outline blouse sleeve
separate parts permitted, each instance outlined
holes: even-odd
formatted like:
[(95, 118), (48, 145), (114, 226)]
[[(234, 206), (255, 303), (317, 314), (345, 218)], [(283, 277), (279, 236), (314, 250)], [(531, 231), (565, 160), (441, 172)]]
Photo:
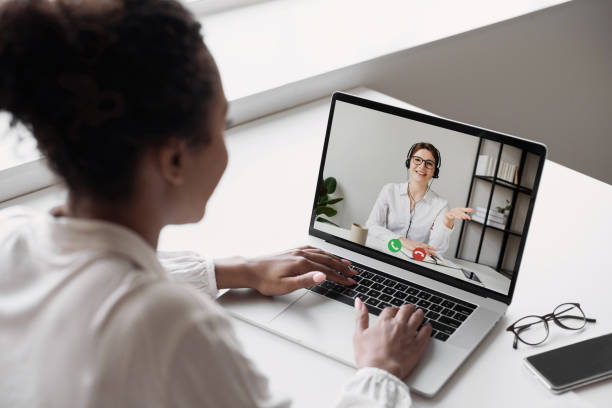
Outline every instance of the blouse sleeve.
[(452, 234), (453, 230), (447, 227), (444, 223), (444, 219), (445, 213), (449, 211), (448, 205), (445, 205), (439, 212), (434, 221), (430, 235), (429, 245), (437, 249), (437, 253), (440, 255), (444, 255), (448, 249), (450, 244), (450, 238)]
[(397, 237), (392, 231), (387, 228), (387, 221), (389, 206), (388, 198), (390, 185), (386, 185), (381, 190), (367, 220), (366, 225), (370, 231), (368, 233), (384, 242)]
[(337, 405), (337, 408), (385, 408), (402, 407), (409, 408), (412, 402), (408, 386), (402, 381), (393, 375), (383, 370), (371, 367), (359, 369), (345, 386), (344, 390)]
[(207, 293), (212, 297), (216, 297), (218, 290), (213, 259), (201, 256), (195, 252), (189, 251), (166, 252), (158, 251), (158, 259), (163, 268), (167, 271), (170, 280), (179, 283), (185, 283)]

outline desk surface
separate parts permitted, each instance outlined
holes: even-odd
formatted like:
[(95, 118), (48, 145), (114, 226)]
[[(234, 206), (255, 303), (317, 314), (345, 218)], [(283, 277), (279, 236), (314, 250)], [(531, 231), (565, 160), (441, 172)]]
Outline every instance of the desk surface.
[[(608, 294), (612, 283), (612, 261), (607, 233), (612, 230), (612, 217), (608, 216), (612, 195), (611, 186), (547, 160), (544, 171), (514, 298), (505, 316), (435, 398), (430, 400), (414, 395), (414, 406), (421, 407), (494, 406), (499, 407), (538, 406), (599, 407), (608, 405), (612, 389), (612, 381), (596, 384), (559, 396), (551, 394), (524, 367), (522, 360), (526, 356), (581, 340), (612, 332), (612, 297)], [(163, 231), (160, 241), (160, 249), (191, 249), (219, 257), (238, 254), (247, 256), (277, 251), (304, 243), (308, 228), (309, 216), (328, 114), (329, 100), (325, 99), (239, 126), (227, 132), (227, 143), (230, 154), (228, 169), (208, 206), (204, 220), (198, 224), (170, 227)], [(247, 353), (270, 379), (273, 390), (294, 397), (294, 407), (320, 407), (331, 406), (343, 382), (352, 375), (353, 369), (246, 323), (234, 320), (237, 333), (244, 345)], [(579, 334), (552, 327), (547, 343), (539, 347), (519, 346), (519, 350), (512, 350), (512, 337), (503, 330), (511, 323), (526, 314), (546, 314), (557, 305), (569, 301), (580, 302), (587, 315), (599, 320)], [(23, 204), (45, 209), (62, 199), (62, 191), (56, 187), (5, 203), (1, 207)], [(366, 97), (401, 105), (405, 104), (375, 92), (361, 89), (356, 91)]]
[[(514, 298), (506, 314), (481, 345), (434, 399), (414, 398), (415, 406), (542, 406), (561, 402), (574, 403), (574, 394), (555, 396), (543, 387), (524, 367), (522, 359), (531, 354), (612, 331), (612, 298), (607, 293), (612, 284), (612, 264), (606, 232), (612, 230), (612, 218), (606, 215), (612, 199), (612, 187), (547, 160), (544, 171)], [(231, 164), (208, 207), (204, 221), (197, 225), (167, 228), (162, 236), (161, 247), (179, 249), (187, 246), (216, 255), (230, 255), (238, 251), (226, 243), (243, 242), (240, 252), (245, 255), (272, 252), (302, 244), (306, 236), (329, 108), (329, 99), (324, 99), (234, 128), (226, 135)], [(290, 342), (236, 320), (236, 327), (248, 353), (270, 378), (273, 387), (294, 397), (296, 407), (330, 406), (341, 385), (353, 373), (351, 369)], [(549, 313), (558, 303), (579, 301), (587, 314), (597, 318), (598, 322), (579, 333), (571, 333), (552, 326), (549, 341), (541, 347), (512, 349), (512, 338), (503, 329), (523, 315)], [(578, 397), (597, 406), (608, 404), (612, 383), (608, 381), (575, 391)], [(362, 95), (389, 103), (404, 104), (373, 91), (359, 90)]]

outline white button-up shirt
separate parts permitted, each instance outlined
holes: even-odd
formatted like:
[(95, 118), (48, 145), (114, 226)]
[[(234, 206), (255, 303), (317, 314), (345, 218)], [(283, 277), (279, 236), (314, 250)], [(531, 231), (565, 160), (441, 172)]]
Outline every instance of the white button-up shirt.
[(370, 233), (385, 242), (395, 238), (403, 237), (427, 244), (437, 249), (437, 254), (442, 255), (448, 250), (451, 235), (453, 230), (448, 228), (443, 222), (445, 213), (449, 210), (448, 201), (437, 195), (431, 188), (421, 200), (416, 203), (412, 212), (410, 210), (410, 198), (407, 193), (408, 182), (401, 183), (390, 183), (384, 186), (379, 194), (366, 223)]
[[(267, 380), (244, 354), (227, 315), (214, 299), (217, 292), (213, 261), (193, 253), (157, 253), (137, 234), (119, 225), (101, 221), (61, 218), (17, 208), (0, 211), (0, 407), (20, 408), (25, 407), (288, 407), (291, 400), (270, 395)], [(411, 403), (409, 390), (405, 383), (385, 371), (373, 368), (365, 368), (357, 371), (340, 396), (339, 407), (408, 407)]]

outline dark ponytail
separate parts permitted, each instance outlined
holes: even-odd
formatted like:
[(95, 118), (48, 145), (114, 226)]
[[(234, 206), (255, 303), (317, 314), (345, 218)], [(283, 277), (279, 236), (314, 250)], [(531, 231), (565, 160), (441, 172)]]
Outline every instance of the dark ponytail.
[(199, 25), (179, 2), (171, 0), (113, 0), (80, 2), (67, 0), (11, 0), (0, 4), (0, 109), (11, 113), (14, 121), (22, 122), (33, 134), (52, 167), (65, 181), (72, 191), (108, 199), (129, 195), (136, 166), (145, 149), (164, 143), (169, 137), (181, 137), (196, 145), (207, 144), (206, 113), (216, 95), (218, 87), (218, 76), (214, 63), (203, 42)]
[(57, 97), (58, 90), (54, 80), (60, 70), (60, 60), (66, 57), (66, 34), (63, 22), (57, 8), (44, 1), (12, 1), (4, 3), (0, 9), (0, 109), (7, 110), (17, 118), (29, 124), (33, 117), (42, 119), (57, 111), (48, 108)]

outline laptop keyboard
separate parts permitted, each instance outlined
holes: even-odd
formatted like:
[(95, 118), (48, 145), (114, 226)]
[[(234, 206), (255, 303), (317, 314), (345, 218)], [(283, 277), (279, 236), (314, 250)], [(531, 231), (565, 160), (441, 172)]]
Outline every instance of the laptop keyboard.
[(352, 277), (358, 283), (350, 287), (344, 286), (327, 280), (316, 286), (309, 288), (309, 290), (346, 304), (350, 306), (354, 306), (354, 299), (358, 296), (366, 305), (370, 313), (377, 315), (386, 307), (407, 304), (413, 304), (424, 311), (425, 317), (423, 324), (429, 321), (432, 325), (432, 337), (441, 341), (445, 341), (462, 325), (477, 306), (404, 280), (371, 269), (360, 264), (352, 263), (349, 268), (359, 271), (357, 275)]

